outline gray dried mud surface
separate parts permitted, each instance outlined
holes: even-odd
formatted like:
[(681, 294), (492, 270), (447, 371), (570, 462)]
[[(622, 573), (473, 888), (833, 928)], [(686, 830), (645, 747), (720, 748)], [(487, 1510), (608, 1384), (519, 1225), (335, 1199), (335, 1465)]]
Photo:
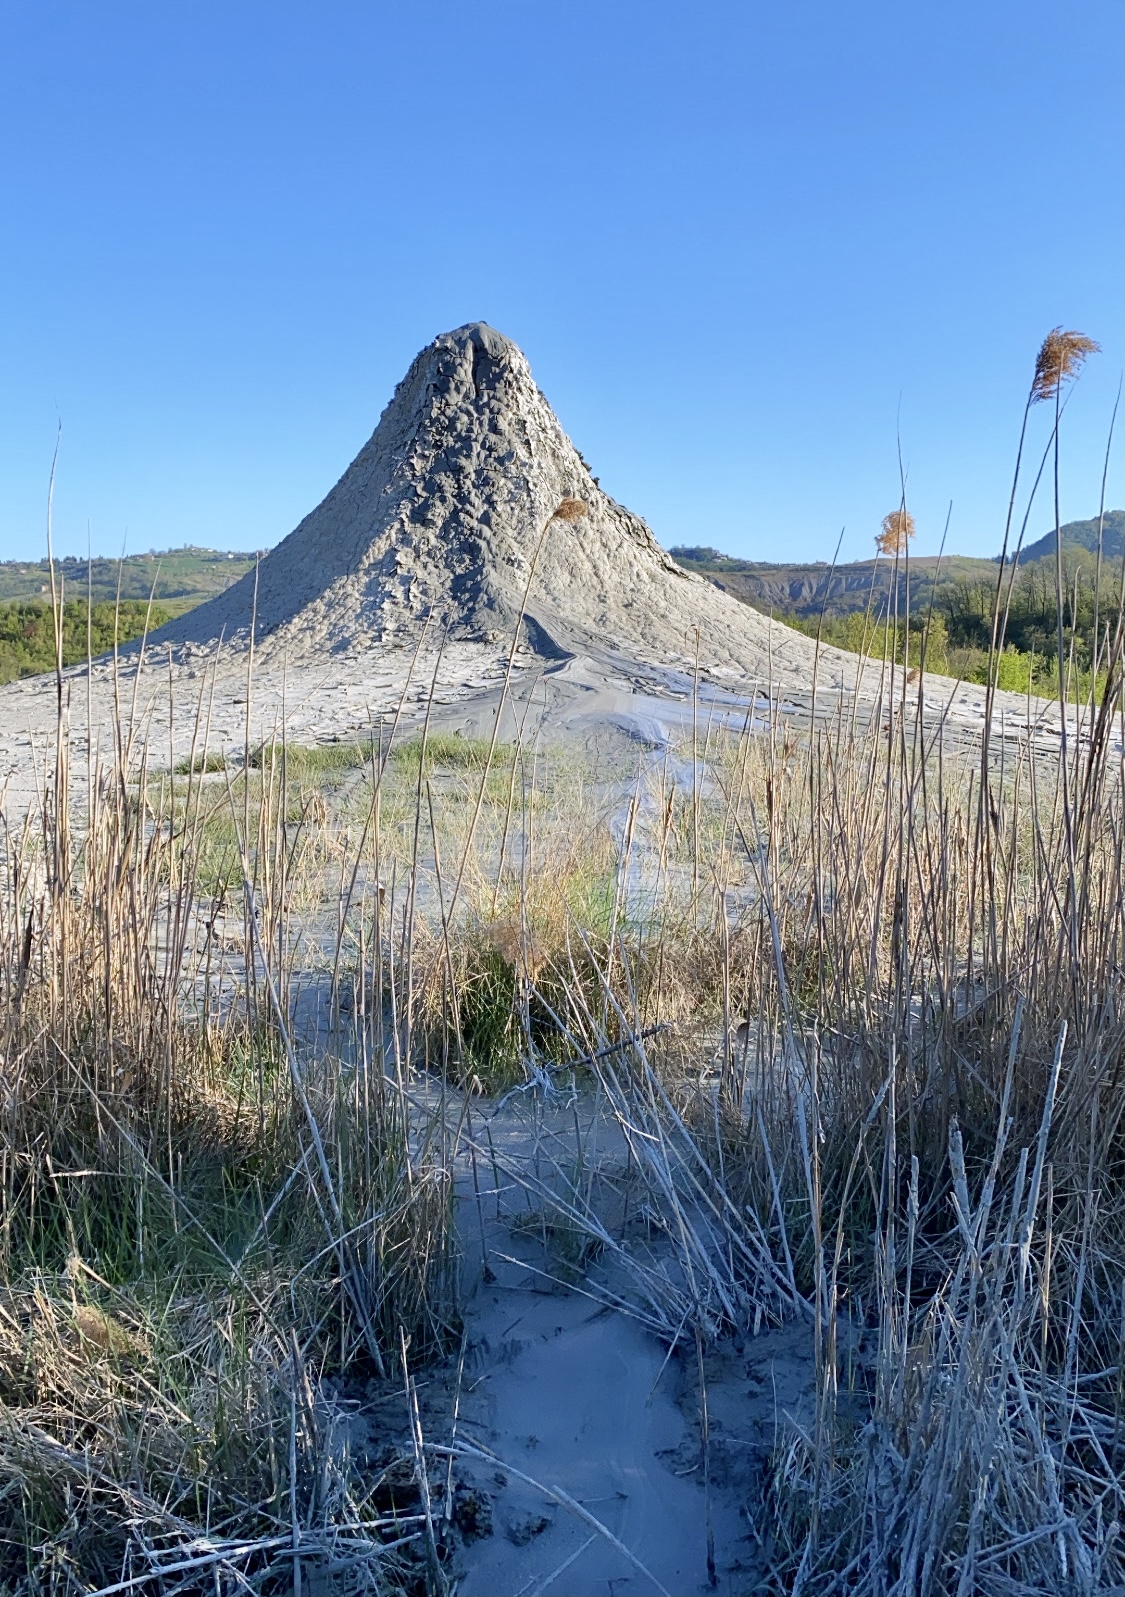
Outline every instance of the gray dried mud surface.
[(457, 1468), (474, 1501), (485, 1500), (492, 1534), (467, 1537), (458, 1559), (457, 1591), (466, 1597), (539, 1592), (578, 1597), (756, 1591), (765, 1574), (746, 1513), (762, 1483), (762, 1468), (779, 1435), (809, 1417), (813, 1400), (812, 1340), (808, 1324), (793, 1324), (711, 1350), (705, 1362), (710, 1422), (711, 1518), (718, 1585), (708, 1584), (708, 1494), (704, 1491), (696, 1352), (688, 1337), (673, 1351), (629, 1310), (629, 1287), (618, 1268), (596, 1252), (577, 1252), (574, 1236), (559, 1232), (538, 1194), (552, 1184), (551, 1172), (582, 1167), (601, 1193), (598, 1211), (627, 1247), (660, 1264), (660, 1244), (628, 1219), (629, 1166), (619, 1134), (590, 1096), (547, 1103), (528, 1094), (472, 1117), (470, 1137), (479, 1150), (475, 1165), (463, 1154), (458, 1177), (458, 1224), (463, 1246), (464, 1356), (455, 1437), (465, 1449)]
[[(503, 699), (500, 736), (509, 740), (519, 737), (599, 760), (625, 751), (671, 749), (698, 731), (835, 724), (854, 715), (861, 725), (885, 714), (892, 683), (882, 693), (813, 686), (803, 638), (782, 628), (788, 638), (757, 675), (707, 667), (659, 666), (601, 646), (550, 660), (524, 646), (513, 660), (509, 690), (504, 694), (508, 650), (499, 644), (447, 641), (443, 648), (365, 647), (316, 663), (259, 658), (250, 674), (246, 653), (222, 646), (202, 660), (169, 662), (153, 651), (140, 665), (133, 659), (65, 672), (62, 693), (73, 770), (83, 776), (88, 758), (110, 764), (117, 725), (153, 770), (167, 770), (193, 752), (229, 750), (240, 761), (243, 748), (284, 732), (291, 743), (313, 744), (370, 739), (396, 724), (402, 736), (419, 729), (429, 701), (431, 728), (489, 736)], [(38, 677), (0, 687), (0, 809), (10, 825), (19, 822), (46, 790), (58, 720), (56, 685), (52, 678)], [(907, 725), (917, 717), (928, 739), (941, 739), (946, 752), (971, 752), (978, 744), (984, 716), (983, 689), (928, 678), (920, 705), (916, 685), (906, 691)], [(992, 747), (998, 752), (1031, 746), (1049, 757), (1059, 749), (1057, 706), (998, 693)], [(1112, 735), (1112, 748), (1120, 753), (1120, 734)]]

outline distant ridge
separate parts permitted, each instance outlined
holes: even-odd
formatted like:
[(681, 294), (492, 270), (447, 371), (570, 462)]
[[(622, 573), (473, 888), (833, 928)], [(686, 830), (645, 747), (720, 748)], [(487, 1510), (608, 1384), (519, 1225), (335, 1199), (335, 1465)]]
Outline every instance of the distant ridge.
[[(254, 566), (254, 553), (220, 551), (187, 544), (182, 548), (127, 555), (122, 557), (66, 558), (55, 560), (56, 581), (65, 584), (66, 598), (84, 599), (88, 591), (95, 602), (112, 601), (119, 596), (125, 600), (148, 600), (155, 584), (157, 601), (171, 600), (198, 603), (217, 594)], [(46, 559), (35, 561), (0, 561), (0, 602), (50, 596), (50, 573)]]
[[(1083, 549), (1097, 556), (1099, 536), (1099, 517), (1066, 523), (1060, 528), (1064, 550)], [(1106, 512), (1101, 522), (1102, 549), (1103, 559), (1120, 561), (1125, 551), (1125, 510), (1112, 510)], [(1052, 530), (1033, 543), (1024, 547), (1019, 556), (1020, 565), (1025, 564), (1055, 553), (1055, 532)]]
[[(825, 561), (783, 563), (748, 560), (729, 556), (710, 546), (673, 546), (669, 554), (687, 569), (707, 579), (723, 591), (758, 610), (808, 618), (822, 613), (838, 616), (865, 609), (872, 599), (877, 606), (891, 597), (895, 579), (894, 564), (884, 558), (842, 563), (833, 568)], [(947, 554), (939, 560), (937, 556), (914, 557), (898, 572), (899, 598), (903, 603), (908, 578), (914, 602), (921, 595), (938, 599), (965, 578), (995, 584), (999, 556), (992, 559)], [(1097, 517), (1065, 524), (1061, 529), (1065, 553), (1079, 550), (1097, 555), (1098, 525)], [(1103, 524), (1103, 559), (1120, 567), (1125, 545), (1125, 511), (1107, 511)], [(1055, 535), (1052, 531), (1019, 552), (1020, 567), (1055, 554)]]

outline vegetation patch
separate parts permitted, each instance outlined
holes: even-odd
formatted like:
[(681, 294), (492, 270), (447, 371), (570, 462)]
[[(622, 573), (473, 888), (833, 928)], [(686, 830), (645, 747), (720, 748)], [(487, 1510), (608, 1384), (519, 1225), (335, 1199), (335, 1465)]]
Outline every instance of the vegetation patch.
[(372, 749), (362, 743), (346, 741), (306, 745), (281, 741), (267, 744), (253, 750), (247, 763), (251, 770), (272, 769), (292, 780), (302, 781), (342, 776), (371, 765)]
[(748, 604), (831, 646), (985, 685), (989, 679), (994, 614), (998, 613), (1000, 648), (991, 657), (994, 684), (1004, 690), (1059, 697), (1059, 598), (1062, 591), (1063, 692), (1071, 702), (1101, 702), (1107, 685), (1107, 643), (1120, 611), (1125, 512), (1114, 510), (1101, 517), (1062, 526), (1062, 575), (1059, 583), (1054, 532), (1036, 541), (1006, 563), (955, 556), (902, 559), (906, 550), (888, 546), (889, 559), (842, 565), (776, 565), (731, 558), (706, 545), (672, 549), (675, 558)]
[(224, 752), (208, 751), (181, 760), (173, 767), (176, 775), (198, 775), (215, 774), (225, 771), (229, 768), (228, 756)]
[[(61, 648), (63, 668), (81, 663), (141, 637), (182, 613), (185, 606), (168, 603), (150, 604), (143, 600), (102, 601), (88, 605), (86, 599), (66, 600), (61, 607)], [(48, 600), (37, 598), (0, 603), (0, 684), (56, 669), (58, 649), (55, 615)]]
[[(391, 758), (400, 770), (417, 772), (423, 762), (426, 770), (479, 771), (484, 769), (489, 760), (490, 740), (454, 733), (431, 732), (423, 739), (421, 735), (415, 736), (395, 746)], [(498, 767), (511, 765), (514, 755), (511, 745), (498, 743), (492, 753), (492, 764)]]

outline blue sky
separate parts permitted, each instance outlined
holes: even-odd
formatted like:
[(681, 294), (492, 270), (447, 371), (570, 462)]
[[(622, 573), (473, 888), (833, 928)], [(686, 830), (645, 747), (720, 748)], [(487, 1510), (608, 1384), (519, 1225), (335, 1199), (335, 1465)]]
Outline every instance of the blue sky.
[[(1020, 416), (1039, 340), (1060, 322), (1102, 342), (1065, 414), (1062, 486), (1064, 518), (1096, 513), (1109, 418), (1122, 368), (1122, 18), (1118, 0), (918, 0), (864, 3), (464, 0), (153, 4), (151, 0), (8, 0), (0, 6), (0, 364), (0, 559), (43, 553), (46, 491), (57, 420), (63, 427), (56, 502), (57, 549), (111, 553), (192, 542), (244, 549), (274, 544), (325, 494), (365, 439), (415, 351), (443, 329), (484, 318), (520, 343), (563, 424), (610, 492), (646, 517), (663, 543), (705, 543), (758, 559), (829, 559), (843, 525), (845, 558), (867, 556), (881, 516), (898, 502), (897, 427), (922, 551), (936, 550), (951, 499), (950, 549), (987, 555), (997, 550)], [(1115, 447), (1108, 503), (1122, 504), (1121, 450)], [(1031, 519), (1037, 536), (1052, 519), (1046, 499)]]

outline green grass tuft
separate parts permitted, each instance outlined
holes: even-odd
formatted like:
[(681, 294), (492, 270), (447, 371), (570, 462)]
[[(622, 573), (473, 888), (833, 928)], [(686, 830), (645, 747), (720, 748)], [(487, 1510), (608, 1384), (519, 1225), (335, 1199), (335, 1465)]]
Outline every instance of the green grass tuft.
[(175, 764), (174, 774), (180, 775), (195, 774), (214, 774), (228, 770), (228, 758), (224, 753), (217, 751), (209, 751), (195, 755), (192, 759), (186, 757)]
[(287, 742), (266, 744), (252, 752), (248, 762), (249, 768), (255, 770), (274, 768), (280, 771), (283, 765), (287, 776), (291, 779), (339, 776), (366, 767), (371, 761), (371, 748), (356, 742), (343, 741), (331, 743), (304, 745)]
[[(460, 734), (434, 732), (428, 734), (425, 740), (425, 769), (482, 770), (488, 760), (489, 740)], [(423, 757), (423, 738), (416, 735), (393, 750), (393, 763), (401, 769), (417, 772)], [(492, 757), (493, 767), (509, 766), (515, 754), (511, 745), (498, 743)]]

